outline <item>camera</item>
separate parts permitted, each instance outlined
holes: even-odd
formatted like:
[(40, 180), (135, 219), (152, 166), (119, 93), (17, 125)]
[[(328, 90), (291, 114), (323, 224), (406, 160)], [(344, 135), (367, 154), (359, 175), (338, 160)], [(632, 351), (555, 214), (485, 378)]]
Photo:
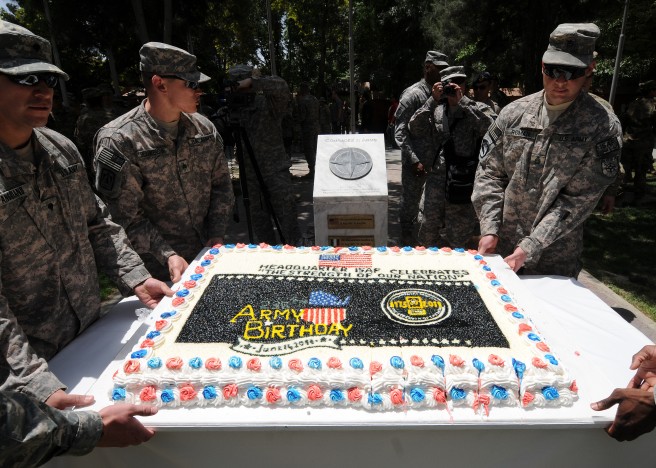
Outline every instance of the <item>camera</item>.
[(456, 88), (454, 84), (453, 84), (448, 80), (446, 81), (442, 81), (443, 91), (443, 95), (446, 96), (456, 96)]

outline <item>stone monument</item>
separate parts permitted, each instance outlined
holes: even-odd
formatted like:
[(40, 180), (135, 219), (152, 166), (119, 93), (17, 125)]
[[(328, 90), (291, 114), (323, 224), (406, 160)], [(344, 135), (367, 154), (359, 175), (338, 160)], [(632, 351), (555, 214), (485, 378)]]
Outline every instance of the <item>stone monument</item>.
[(314, 213), (315, 245), (347, 246), (374, 246), (387, 245), (388, 226), (387, 222), (388, 210), (388, 193), (384, 138), (383, 134), (347, 134), (343, 135), (319, 135), (318, 140), (313, 197)]

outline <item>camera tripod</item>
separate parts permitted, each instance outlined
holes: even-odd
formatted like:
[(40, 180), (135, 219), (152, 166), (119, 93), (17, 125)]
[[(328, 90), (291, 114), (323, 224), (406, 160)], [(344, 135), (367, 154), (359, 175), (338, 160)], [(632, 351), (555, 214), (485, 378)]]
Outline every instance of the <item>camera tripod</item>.
[(236, 147), (236, 157), (239, 170), (240, 184), (244, 205), (246, 212), (246, 218), (249, 242), (253, 245), (254, 241), (253, 225), (251, 212), (250, 201), (243, 148), (245, 147), (252, 167), (269, 214), (272, 218), (282, 244), (287, 244), (279, 221), (272, 204), (269, 191), (266, 185), (245, 128), (244, 128), (237, 122), (230, 122), (230, 128)]

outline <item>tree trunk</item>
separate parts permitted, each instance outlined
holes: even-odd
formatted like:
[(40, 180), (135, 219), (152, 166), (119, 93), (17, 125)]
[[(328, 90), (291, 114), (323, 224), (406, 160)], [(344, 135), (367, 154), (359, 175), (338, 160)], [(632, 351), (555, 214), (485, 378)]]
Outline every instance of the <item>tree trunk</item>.
[(110, 71), (111, 80), (114, 90), (114, 96), (121, 96), (121, 92), (118, 74), (116, 66), (116, 63), (113, 51), (113, 47), (109, 46), (106, 51), (107, 59)]
[[(57, 67), (61, 69), (61, 63), (58, 50), (55, 39), (54, 34), (48, 1), (49, 0), (43, 0), (44, 9), (44, 13), (49, 27), (50, 35), (51, 39), (50, 39), (52, 50), (53, 55), (54, 63)], [(61, 79), (59, 81), (60, 89), (62, 96), (62, 104), (64, 108), (70, 108), (65, 80)]]
[(143, 8), (142, 0), (131, 0), (132, 7), (134, 12), (136, 23), (136, 27), (138, 36), (142, 44), (149, 42), (149, 37), (146, 24)]

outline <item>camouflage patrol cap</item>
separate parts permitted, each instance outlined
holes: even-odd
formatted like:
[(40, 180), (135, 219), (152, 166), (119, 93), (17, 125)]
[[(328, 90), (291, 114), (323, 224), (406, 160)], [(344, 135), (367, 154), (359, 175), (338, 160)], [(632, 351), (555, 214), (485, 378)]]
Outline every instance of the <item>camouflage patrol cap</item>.
[(428, 51), (425, 59), (425, 63), (432, 63), (437, 66), (445, 67), (449, 66), (447, 61), (448, 57), (444, 54), (438, 51)]
[(140, 56), (140, 71), (147, 73), (152, 73), (158, 75), (172, 75), (187, 81), (206, 82), (212, 78), (202, 73), (196, 66), (196, 56), (195, 56), (180, 48), (163, 43), (157, 42), (148, 42), (142, 46), (139, 52)]
[(596, 39), (600, 36), (600, 30), (594, 23), (565, 23), (559, 25), (551, 34), (549, 38), (549, 45), (543, 56), (542, 60), (545, 64), (570, 66), (582, 68), (589, 66), (592, 62)]
[(463, 66), (452, 66), (447, 68), (446, 68), (440, 72), (441, 80), (443, 81), (452, 80), (455, 78), (467, 78)]
[(249, 65), (243, 64), (239, 64), (234, 66), (229, 69), (228, 74), (230, 79), (235, 81), (239, 81), (243, 80), (252, 76), (253, 71), (253, 67)]
[(0, 21), (0, 73), (8, 75), (22, 75), (38, 73), (54, 73), (66, 80), (70, 79), (68, 75), (52, 63), (51, 45), (47, 40), (20, 26), (4, 21)]

